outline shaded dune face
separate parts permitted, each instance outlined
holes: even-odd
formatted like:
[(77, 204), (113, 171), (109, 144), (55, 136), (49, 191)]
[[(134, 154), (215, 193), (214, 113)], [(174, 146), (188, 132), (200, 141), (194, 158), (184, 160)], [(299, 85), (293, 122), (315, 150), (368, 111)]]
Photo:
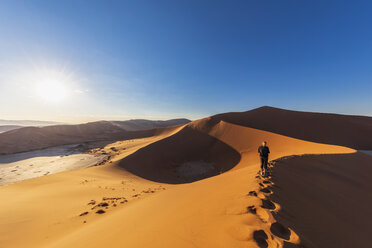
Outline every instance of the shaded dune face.
[(219, 140), (213, 137), (186, 126), (176, 134), (152, 144), (137, 151), (120, 162), (121, 167), (136, 175), (146, 179), (158, 182), (178, 184), (196, 181), (205, 178), (217, 175), (234, 167), (240, 160), (240, 154), (231, 147)]
[(372, 182), (371, 178), (372, 170), (372, 156), (359, 153), (345, 154), (332, 154), (297, 156), (279, 160), (273, 170), (272, 182), (274, 182), (272, 200), (279, 204), (283, 210), (278, 212), (275, 216), (276, 220), (285, 225), (291, 226), (301, 238), (301, 245), (308, 248), (314, 247), (345, 248), (355, 247), (362, 248), (372, 247), (370, 242), (372, 213), (371, 209), (372, 201)]
[(314, 142), (339, 145), (361, 150), (372, 150), (372, 117), (345, 115), (294, 111), (281, 109), (270, 107), (263, 107), (244, 112), (236, 112), (220, 114), (207, 118), (210, 125), (214, 125), (221, 121), (271, 132), (291, 137)]

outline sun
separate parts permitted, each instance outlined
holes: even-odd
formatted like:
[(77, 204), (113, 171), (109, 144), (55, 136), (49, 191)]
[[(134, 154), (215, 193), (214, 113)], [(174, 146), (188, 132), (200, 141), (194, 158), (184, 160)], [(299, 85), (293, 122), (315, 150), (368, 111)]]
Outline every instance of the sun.
[(27, 80), (28, 83), (32, 92), (31, 94), (32, 98), (41, 102), (44, 104), (62, 104), (66, 103), (76, 88), (76, 79), (73, 73), (68, 71), (67, 69), (59, 68), (61, 69), (56, 68), (44, 67), (40, 66), (34, 68), (24, 75), (25, 81)]
[(54, 80), (51, 80), (51, 81), (39, 83), (36, 88), (36, 92), (37, 96), (38, 97), (44, 101), (50, 103), (58, 103), (62, 102), (68, 97), (69, 91), (67, 86), (65, 83)]

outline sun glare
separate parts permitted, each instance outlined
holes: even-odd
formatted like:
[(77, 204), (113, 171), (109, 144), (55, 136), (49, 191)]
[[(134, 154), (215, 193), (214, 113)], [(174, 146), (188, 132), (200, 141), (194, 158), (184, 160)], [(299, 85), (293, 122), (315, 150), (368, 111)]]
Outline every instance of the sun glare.
[(51, 102), (55, 103), (60, 102), (66, 99), (68, 95), (68, 90), (66, 86), (61, 82), (52, 81), (50, 82), (41, 83), (37, 86), (36, 91), (37, 95), (43, 100), (47, 102)]
[(73, 75), (73, 74), (61, 69), (60, 70), (43, 67), (34, 69), (27, 74), (25, 76), (30, 85), (32, 92), (32, 96), (35, 100), (39, 100), (45, 103), (49, 104), (66, 103), (68, 99), (73, 93), (76, 86), (76, 80)]

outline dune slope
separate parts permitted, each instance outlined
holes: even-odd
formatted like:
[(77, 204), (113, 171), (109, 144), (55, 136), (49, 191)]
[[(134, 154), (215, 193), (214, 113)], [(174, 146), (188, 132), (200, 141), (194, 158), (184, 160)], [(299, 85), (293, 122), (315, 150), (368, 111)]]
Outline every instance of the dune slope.
[(340, 145), (360, 150), (372, 150), (372, 117), (334, 114), (319, 113), (296, 111), (281, 109), (267, 106), (244, 112), (226, 113), (213, 116), (209, 118), (209, 122), (215, 124), (222, 120), (227, 122), (258, 129), (272, 132), (295, 138), (321, 143)]
[(305, 247), (349, 248), (354, 247), (364, 248), (371, 247), (370, 239), (372, 215), (371, 207), (372, 203), (372, 182), (371, 178), (372, 172), (372, 156), (359, 153), (351, 154), (309, 155), (280, 160), (274, 168), (272, 181), (274, 182), (272, 200), (279, 203), (285, 211), (280, 211), (276, 217), (278, 221), (287, 225), (291, 225), (301, 239), (301, 244)]

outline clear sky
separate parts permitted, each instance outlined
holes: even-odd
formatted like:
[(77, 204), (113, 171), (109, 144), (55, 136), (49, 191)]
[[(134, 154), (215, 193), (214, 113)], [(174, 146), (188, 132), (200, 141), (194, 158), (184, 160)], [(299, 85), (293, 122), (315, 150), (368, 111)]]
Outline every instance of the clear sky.
[(188, 0), (151, 1), (135, 0), (131, 1), (55, 0), (36, 1), (2, 0), (0, 4), (0, 119), (33, 119), (75, 122), (100, 119), (117, 119), (138, 118), (163, 119), (181, 117), (195, 119), (222, 112), (247, 110), (264, 105), (293, 109), (311, 111), (372, 115), (372, 1), (312, 0), (271, 1), (267, 0), (218, 1)]

